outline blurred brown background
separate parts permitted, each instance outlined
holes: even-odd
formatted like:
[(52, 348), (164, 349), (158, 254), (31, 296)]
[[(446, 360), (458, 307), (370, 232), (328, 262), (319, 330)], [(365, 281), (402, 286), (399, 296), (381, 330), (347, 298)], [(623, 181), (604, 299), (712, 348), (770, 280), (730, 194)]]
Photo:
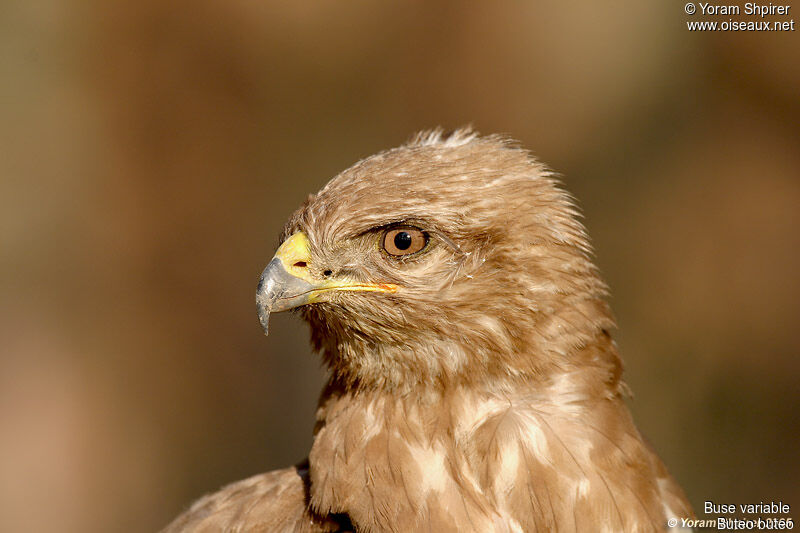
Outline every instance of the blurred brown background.
[(418, 128), (472, 124), (480, 131), (510, 133), (563, 175), (567, 188), (579, 198), (605, 276), (611, 285), (635, 416), (700, 511), (703, 501), (754, 503), (776, 499), (800, 507), (798, 438), (800, 282), (800, 33), (689, 33), (682, 2), (604, 3), (319, 1), (68, 2), (16, 0), (0, 6), (0, 531), (156, 531), (193, 499), (228, 482), (297, 461), (307, 454), (322, 370), (308, 348), (306, 328), (293, 316), (274, 316), (270, 338), (264, 337), (255, 315), (254, 294), (258, 275), (272, 254), (284, 220), (309, 193), (361, 157), (402, 142)]

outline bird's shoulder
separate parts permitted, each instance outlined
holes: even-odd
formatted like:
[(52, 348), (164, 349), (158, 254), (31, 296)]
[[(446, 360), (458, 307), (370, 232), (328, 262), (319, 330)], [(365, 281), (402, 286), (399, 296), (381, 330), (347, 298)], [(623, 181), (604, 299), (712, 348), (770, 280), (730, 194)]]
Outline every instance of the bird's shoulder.
[(216, 492), (202, 497), (164, 529), (161, 533), (240, 531), (280, 531), (309, 533), (341, 531), (340, 525), (330, 518), (321, 518), (309, 513), (307, 502), (308, 487), (307, 468), (303, 465), (264, 473), (228, 485)]

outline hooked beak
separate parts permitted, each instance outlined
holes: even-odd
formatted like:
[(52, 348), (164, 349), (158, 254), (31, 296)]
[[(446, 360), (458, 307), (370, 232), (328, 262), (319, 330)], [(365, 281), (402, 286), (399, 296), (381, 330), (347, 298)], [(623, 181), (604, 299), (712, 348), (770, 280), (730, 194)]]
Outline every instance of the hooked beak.
[(330, 291), (372, 291), (392, 293), (397, 291), (397, 286), (393, 284), (372, 284), (342, 279), (333, 279), (329, 277), (317, 278), (312, 275), (310, 248), (307, 236), (302, 232), (297, 232), (291, 236), (279, 247), (274, 256), (262, 273), (256, 295), (256, 300), (259, 319), (266, 334), (268, 334), (269, 313), (288, 310), (317, 301), (319, 294)]

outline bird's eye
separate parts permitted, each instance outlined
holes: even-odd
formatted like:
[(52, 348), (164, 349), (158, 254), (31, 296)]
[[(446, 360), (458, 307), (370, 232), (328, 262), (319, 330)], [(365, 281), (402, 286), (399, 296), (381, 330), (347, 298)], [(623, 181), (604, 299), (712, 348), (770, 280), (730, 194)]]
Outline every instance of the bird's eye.
[(392, 256), (398, 256), (409, 255), (418, 252), (424, 248), (428, 241), (427, 235), (422, 231), (416, 228), (410, 227), (400, 227), (398, 228), (392, 228), (386, 231), (382, 241), (384, 250)]

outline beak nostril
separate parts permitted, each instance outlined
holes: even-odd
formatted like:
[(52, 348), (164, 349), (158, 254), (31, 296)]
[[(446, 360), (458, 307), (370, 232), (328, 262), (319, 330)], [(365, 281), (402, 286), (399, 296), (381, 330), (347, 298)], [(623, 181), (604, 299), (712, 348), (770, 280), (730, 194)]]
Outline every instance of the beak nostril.
[(323, 273), (324, 276), (330, 276), (332, 273), (332, 271), (330, 270), (325, 270)]
[(305, 268), (307, 265), (308, 264), (304, 261), (299, 261), (293, 264), (295, 265), (292, 266), (299, 268)]

